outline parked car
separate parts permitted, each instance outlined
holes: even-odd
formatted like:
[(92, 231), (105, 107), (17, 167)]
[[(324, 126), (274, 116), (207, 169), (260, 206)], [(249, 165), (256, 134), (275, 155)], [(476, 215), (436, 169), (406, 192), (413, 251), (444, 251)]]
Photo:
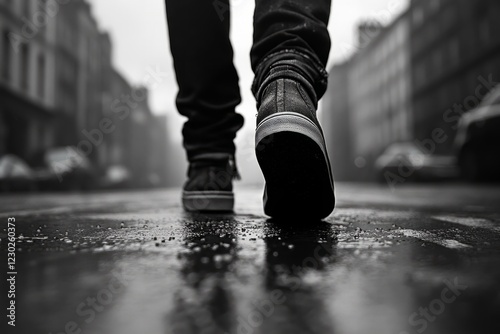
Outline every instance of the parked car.
[(425, 181), (434, 181), (450, 179), (457, 177), (458, 173), (456, 158), (452, 156), (432, 155), (422, 151), (418, 146), (410, 142), (404, 142), (390, 145), (383, 154), (379, 156), (375, 162), (375, 167), (379, 181), (386, 182), (388, 174), (392, 177), (401, 178), (408, 182)]
[(94, 187), (96, 177), (95, 172), (88, 158), (77, 151), (75, 147), (67, 146), (48, 150), (41, 155), (43, 156), (42, 163), (35, 171), (35, 175), (38, 186), (40, 190), (88, 190)]
[(29, 191), (35, 189), (35, 184), (33, 172), (29, 166), (21, 159), (14, 155), (5, 155), (0, 158), (0, 191), (4, 192), (21, 191)]
[(467, 180), (472, 181), (500, 180), (500, 87), (496, 87), (483, 101), (477, 108), (463, 115), (458, 124), (457, 135), (455, 139), (455, 148), (462, 177)]

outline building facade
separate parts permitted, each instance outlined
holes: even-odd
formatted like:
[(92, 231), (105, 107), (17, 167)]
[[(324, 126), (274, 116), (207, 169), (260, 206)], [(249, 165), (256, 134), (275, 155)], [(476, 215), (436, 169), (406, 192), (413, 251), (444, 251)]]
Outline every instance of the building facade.
[[(408, 10), (387, 27), (374, 26), (363, 23), (359, 26), (359, 48), (349, 61), (343, 64), (334, 66), (330, 71), (329, 87), (323, 106), (325, 115), (331, 115), (324, 132), (330, 137), (332, 158), (334, 166), (339, 164), (340, 178), (363, 180), (372, 179), (374, 172), (374, 161), (391, 143), (407, 141), (413, 138), (412, 118), (410, 48), (410, 29)], [(336, 158), (342, 162), (335, 162)]]
[[(74, 145), (82, 135), (81, 131), (95, 125), (102, 116), (103, 106), (102, 98), (106, 69), (111, 66), (111, 43), (108, 35), (100, 32), (91, 12), (89, 4), (82, 0), (59, 1), (55, 0), (48, 1), (28, 0), (18, 1), (0, 0), (1, 59), (0, 94), (2, 100), (0, 113), (3, 126), (1, 132), (4, 153), (13, 153), (29, 161), (32, 155), (55, 146)], [(96, 150), (88, 155), (93, 161), (98, 162)]]
[(342, 181), (356, 179), (354, 163), (355, 158), (352, 153), (351, 128), (351, 117), (349, 105), (349, 93), (348, 76), (350, 68), (350, 61), (333, 66), (330, 71), (327, 90), (321, 102), (321, 112), (319, 115), (323, 128), (334, 175), (336, 180)]
[[(350, 126), (350, 141), (335, 138), (336, 142), (347, 142), (359, 179), (366, 179), (373, 174), (373, 162), (388, 145), (397, 142), (412, 142), (427, 150), (428, 154), (454, 154), (454, 140), (457, 123), (461, 115), (476, 107), (500, 80), (500, 2), (496, 0), (412, 0), (408, 9), (387, 27), (383, 28), (372, 38), (362, 38), (371, 34), (360, 34), (358, 52), (345, 64), (333, 67), (330, 74), (331, 80), (337, 92), (329, 91), (325, 97), (327, 109), (341, 108), (336, 117), (348, 117)], [(325, 132), (338, 132), (337, 136), (347, 136), (341, 128), (344, 121), (337, 119), (337, 124), (332, 120)], [(337, 83), (339, 77), (346, 81), (347, 91)], [(374, 27), (361, 24), (359, 32), (368, 29), (373, 31)], [(346, 108), (345, 95), (349, 99)], [(437, 134), (440, 142), (434, 142)], [(348, 157), (344, 151), (341, 157)]]
[(169, 147), (167, 146), (170, 141), (168, 134), (168, 118), (164, 115), (154, 115), (151, 120), (152, 131), (151, 138), (151, 147), (154, 152), (151, 156), (151, 170), (149, 179), (150, 185), (162, 187), (170, 185), (169, 175), (173, 172), (169, 167), (168, 160), (168, 156), (170, 152)]
[(113, 120), (114, 131), (105, 137), (105, 147), (100, 151), (105, 152), (103, 159), (103, 163), (108, 167), (118, 165), (125, 166), (130, 163), (127, 158), (132, 139), (129, 135), (133, 124), (130, 121), (130, 109), (124, 102), (122, 96), (128, 94), (132, 91), (132, 87), (126, 79), (116, 70), (112, 68), (108, 82), (109, 86), (105, 94), (104, 100), (105, 108), (104, 116)]
[[(47, 24), (40, 24), (39, 17), (34, 15), (42, 10), (39, 3), (34, 1), (18, 1), (0, 0), (0, 121), (0, 155), (7, 154), (14, 154), (26, 160), (30, 159), (37, 151), (47, 149), (55, 144), (54, 131), (54, 120), (56, 116), (56, 89), (53, 75), (56, 65), (56, 58), (53, 49), (55, 38), (53, 28)], [(32, 21), (34, 16), (36, 21)]]
[(166, 175), (167, 171), (166, 158), (168, 150), (167, 121), (165, 117), (153, 115), (149, 105), (149, 94), (147, 88), (141, 86), (135, 87), (130, 85), (126, 79), (117, 71), (113, 69), (109, 78), (109, 90), (106, 90), (104, 98), (104, 110), (103, 119), (109, 120), (109, 132), (103, 134), (103, 143), (99, 148), (99, 153), (103, 156), (99, 159), (105, 168), (116, 166), (124, 167), (128, 171), (131, 178), (130, 185), (134, 187), (165, 186), (167, 179)]
[(147, 89), (143, 87), (133, 87), (112, 65), (112, 43), (109, 35), (99, 29), (88, 2), (84, 0), (0, 0), (0, 155), (13, 154), (34, 165), (39, 165), (43, 153), (55, 147), (74, 146), (82, 154), (87, 156), (98, 173), (103, 176), (109, 167), (119, 165), (128, 169), (136, 186), (144, 186), (161, 182), (151, 176), (154, 168), (159, 171), (166, 144), (160, 146), (161, 138), (166, 138), (166, 127), (158, 123), (149, 106)]
[(421, 141), (432, 138), (432, 132), (436, 129), (443, 129), (447, 139), (442, 143), (437, 144), (434, 153), (452, 153), (455, 126), (460, 115), (477, 106), (481, 100), (496, 82), (500, 81), (500, 10), (500, 2), (496, 0), (413, 0), (410, 7), (411, 35), (412, 82), (413, 90), (412, 98), (414, 121), (413, 126), (416, 139)]
[[(107, 33), (101, 32), (92, 14), (90, 5), (84, 0), (72, 0), (68, 3), (60, 6), (59, 12), (55, 20), (55, 26), (57, 42), (56, 60), (58, 65), (55, 72), (56, 80), (58, 109), (64, 117), (71, 120), (72, 125), (64, 124), (58, 130), (59, 142), (67, 145), (89, 140), (88, 133), (94, 129), (98, 129), (106, 107), (104, 97), (110, 86), (109, 82), (112, 78), (110, 74), (112, 70), (111, 57), (111, 40)], [(92, 148), (86, 148), (85, 152), (90, 160), (97, 166), (102, 167), (105, 161), (105, 145), (98, 145), (94, 144)]]
[(357, 167), (370, 171), (374, 161), (391, 143), (409, 140), (413, 135), (411, 131), (411, 93), (409, 39), (409, 27), (408, 16), (405, 12), (390, 26), (383, 28), (379, 34), (353, 57), (349, 74), (349, 103), (351, 110), (351, 124), (353, 136), (353, 152), (355, 156)]

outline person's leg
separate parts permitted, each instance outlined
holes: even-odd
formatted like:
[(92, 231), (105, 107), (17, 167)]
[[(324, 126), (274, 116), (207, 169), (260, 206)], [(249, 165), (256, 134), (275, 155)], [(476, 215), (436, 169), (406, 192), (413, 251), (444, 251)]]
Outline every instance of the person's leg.
[(243, 117), (234, 111), (241, 100), (238, 84), (238, 77), (233, 62), (233, 50), (229, 39), (230, 17), (228, 0), (166, 0), (167, 17), (171, 49), (179, 90), (176, 100), (178, 111), (188, 118), (183, 128), (184, 145), (190, 165), (188, 173), (188, 180), (184, 186), (183, 197), (184, 208), (191, 211), (232, 210), (233, 205), (232, 180), (236, 173), (234, 162), (235, 149), (234, 140), (236, 133), (243, 125)]
[(316, 113), (318, 101), (326, 91), (327, 75), (325, 69), (330, 47), (330, 42), (327, 26), (330, 9), (330, 0), (257, 0), (254, 18), (254, 44), (251, 54), (252, 67), (255, 73), (255, 79), (252, 89), (256, 97), (258, 110), (256, 137), (256, 154), (266, 181), (266, 188), (264, 196), (264, 212), (275, 218), (304, 216), (311, 218), (324, 218), (332, 212), (335, 202), (332, 173), (323, 135)]
[(176, 100), (178, 111), (188, 119), (183, 128), (184, 145), (190, 162), (197, 160), (205, 155), (225, 153), (234, 156), (235, 148), (233, 141), (237, 131), (243, 126), (243, 117), (235, 112), (235, 108), (241, 102), (237, 73), (233, 64), (233, 52), (229, 37), (230, 21), (229, 0), (166, 0), (167, 17), (170, 43), (179, 90)]
[(251, 52), (251, 64), (256, 76), (252, 89), (255, 95), (269, 73), (271, 66), (282, 60), (302, 71), (313, 86), (318, 99), (322, 97), (326, 89), (327, 81), (327, 75), (325, 68), (328, 58), (331, 44), (327, 27), (330, 14), (331, 0), (256, 0), (256, 4), (254, 16), (254, 42)]

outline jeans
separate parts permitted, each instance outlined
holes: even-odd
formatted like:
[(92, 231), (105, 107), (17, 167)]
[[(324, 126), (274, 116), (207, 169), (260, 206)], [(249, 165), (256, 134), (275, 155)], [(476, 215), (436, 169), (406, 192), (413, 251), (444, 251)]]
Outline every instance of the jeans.
[[(237, 73), (233, 63), (233, 52), (229, 37), (230, 26), (230, 13), (229, 0), (166, 0), (167, 18), (171, 50), (179, 89), (176, 101), (177, 110), (188, 119), (183, 128), (184, 147), (190, 162), (207, 157), (221, 155), (235, 156), (234, 139), (238, 130), (243, 126), (243, 117), (234, 111), (241, 100)], [(251, 90), (259, 101), (258, 92), (274, 63), (289, 65), (309, 80), (315, 91), (318, 99), (325, 93), (327, 82), (327, 75), (325, 68), (330, 48), (330, 40), (327, 28), (332, 0), (255, 0), (253, 47), (251, 51), (251, 65), (256, 77)]]

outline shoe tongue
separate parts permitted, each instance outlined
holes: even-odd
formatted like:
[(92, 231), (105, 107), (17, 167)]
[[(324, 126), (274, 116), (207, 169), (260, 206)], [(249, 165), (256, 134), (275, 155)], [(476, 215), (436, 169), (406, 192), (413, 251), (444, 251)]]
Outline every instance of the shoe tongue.
[(283, 61), (273, 65), (270, 70), (268, 75), (261, 85), (256, 95), (259, 108), (262, 99), (262, 95), (266, 87), (272, 82), (279, 79), (287, 79), (292, 80), (296, 82), (302, 86), (306, 91), (311, 99), (316, 109), (317, 107), (317, 97), (308, 75), (297, 66), (295, 66), (296, 61), (287, 63)]
[(196, 169), (213, 167), (220, 168), (226, 170), (231, 170), (232, 176), (233, 179), (240, 180), (241, 178), (235, 160), (235, 158), (231, 157), (227, 157), (225, 158), (221, 158), (213, 159), (215, 158), (205, 159), (200, 159), (190, 163), (189, 171)]

